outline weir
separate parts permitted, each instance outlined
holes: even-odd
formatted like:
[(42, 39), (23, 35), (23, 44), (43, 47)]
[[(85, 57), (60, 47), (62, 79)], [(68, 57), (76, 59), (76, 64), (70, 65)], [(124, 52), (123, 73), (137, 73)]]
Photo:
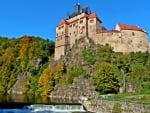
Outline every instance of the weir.
[(51, 105), (37, 104), (32, 104), (34, 105), (25, 106), (24, 110), (25, 109), (28, 109), (34, 111), (34, 112), (41, 111), (47, 111), (62, 112), (86, 112), (86, 110), (85, 110), (83, 105)]

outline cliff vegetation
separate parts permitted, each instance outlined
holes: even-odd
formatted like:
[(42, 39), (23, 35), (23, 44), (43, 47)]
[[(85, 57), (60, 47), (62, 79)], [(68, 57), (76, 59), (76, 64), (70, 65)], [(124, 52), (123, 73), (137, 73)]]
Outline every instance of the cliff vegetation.
[(88, 96), (87, 97), (93, 96), (97, 93), (98, 94), (117, 94), (121, 92), (134, 93), (142, 93), (150, 94), (150, 54), (147, 52), (143, 53), (139, 52), (126, 54), (113, 52), (111, 47), (108, 45), (103, 46), (101, 45), (95, 45), (91, 38), (87, 37), (82, 38), (76, 41), (71, 50), (68, 48), (67, 54), (60, 60), (55, 62), (53, 61), (54, 47), (54, 41), (45, 40), (39, 37), (28, 36), (24, 36), (16, 39), (10, 39), (3, 37), (0, 38), (0, 92), (3, 93), (9, 92), (20, 93), (25, 93), (47, 95), (55, 96), (72, 97)]

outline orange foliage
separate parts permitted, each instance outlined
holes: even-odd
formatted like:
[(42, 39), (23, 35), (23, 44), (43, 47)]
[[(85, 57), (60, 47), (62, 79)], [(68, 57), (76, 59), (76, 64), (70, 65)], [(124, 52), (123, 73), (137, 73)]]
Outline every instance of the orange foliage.
[(61, 61), (59, 61), (56, 66), (56, 70), (61, 71), (65, 70), (64, 69), (64, 63)]
[(25, 37), (21, 39), (20, 44), (20, 49), (19, 54), (20, 52), (20, 57), (23, 58), (25, 51), (28, 45), (32, 42), (32, 38), (28, 36), (25, 36)]
[(54, 69), (49, 67), (47, 67), (42, 74), (39, 79), (39, 82), (38, 83), (43, 86), (45, 82), (46, 83), (47, 83), (49, 76), (53, 76), (54, 74)]

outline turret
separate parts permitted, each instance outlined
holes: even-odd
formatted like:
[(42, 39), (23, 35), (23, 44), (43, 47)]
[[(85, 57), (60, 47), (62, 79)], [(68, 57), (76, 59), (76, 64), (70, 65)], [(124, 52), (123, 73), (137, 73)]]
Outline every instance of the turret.
[(81, 10), (81, 6), (78, 2), (75, 6), (75, 14), (79, 14)]

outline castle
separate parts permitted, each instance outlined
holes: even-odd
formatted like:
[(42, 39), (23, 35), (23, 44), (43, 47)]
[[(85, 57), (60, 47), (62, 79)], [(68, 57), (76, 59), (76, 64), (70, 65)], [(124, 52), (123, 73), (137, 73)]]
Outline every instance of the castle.
[(95, 44), (99, 44), (103, 45), (108, 44), (113, 48), (113, 51), (118, 52), (128, 53), (129, 52), (139, 52), (137, 51), (145, 52), (149, 50), (149, 46), (148, 37), (146, 30), (142, 29), (139, 27), (131, 25), (123, 24), (116, 24), (116, 28), (113, 30), (106, 30), (105, 27), (103, 27), (101, 19), (98, 17), (96, 13), (92, 13), (89, 7), (82, 8), (80, 4), (76, 4), (74, 13), (70, 14), (66, 19), (61, 20), (61, 21), (56, 28), (56, 35), (55, 54), (55, 60), (59, 60), (60, 58), (66, 54), (67, 50), (68, 47), (72, 48), (76, 41), (77, 40), (83, 37), (88, 37), (92, 39), (95, 43)]

